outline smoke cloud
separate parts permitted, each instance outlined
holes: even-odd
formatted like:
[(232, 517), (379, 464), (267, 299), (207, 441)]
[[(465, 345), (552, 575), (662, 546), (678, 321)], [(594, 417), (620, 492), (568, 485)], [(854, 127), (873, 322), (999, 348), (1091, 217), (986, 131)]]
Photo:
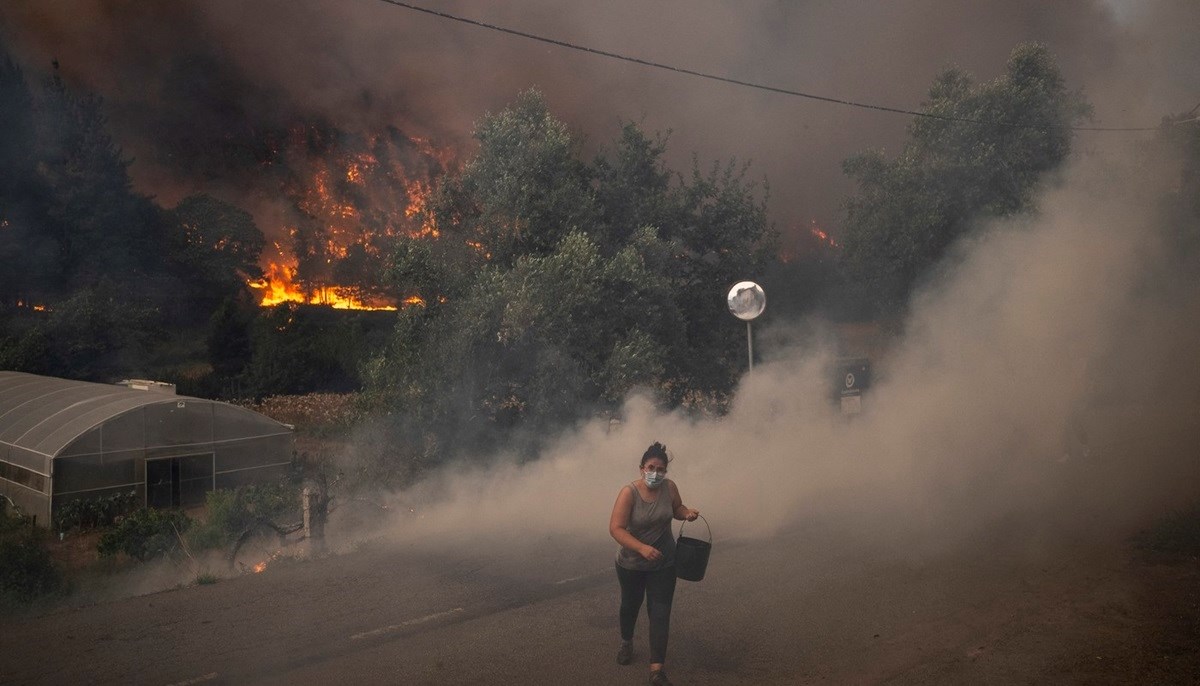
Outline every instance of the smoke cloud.
[[(397, 540), (457, 538), (527, 531), (601, 541), (618, 487), (636, 477), (637, 459), (649, 442), (663, 440), (677, 457), (670, 469), (688, 504), (702, 509), (721, 536), (765, 537), (809, 516), (838, 519), (859, 535), (930, 546), (956, 544), (987, 528), (1018, 520), (1036, 536), (1125, 531), (1195, 495), (1197, 411), (1200, 282), (1171, 266), (1171, 232), (1187, 228), (1158, 224), (1151, 200), (1167, 183), (1146, 169), (1117, 168), (1130, 136), (1081, 134), (1082, 155), (1061, 187), (1046, 193), (1036, 219), (992, 225), (963, 244), (917, 300), (902, 333), (879, 359), (864, 414), (847, 420), (827, 400), (829, 347), (776, 348), (741, 384), (730, 414), (716, 421), (660, 413), (644, 398), (629, 399), (620, 426), (590, 424), (555, 441), (538, 461), (522, 464), (499, 457), (490, 468), (452, 467), (395, 499), (399, 509), (418, 513), (394, 527)], [(627, 119), (653, 130), (672, 130), (672, 164), (685, 169), (694, 150), (704, 159), (749, 158), (772, 185), (772, 214), (785, 223), (813, 218), (834, 229), (846, 186), (840, 160), (867, 147), (898, 148), (907, 118), (775, 95), (568, 51), (407, 11), (381, 2), (189, 0), (170, 4), (93, 0), (71, 4), (10, 0), (0, 5), (0, 36), (23, 63), (39, 72), (57, 57), (64, 77), (106, 96), (118, 137), (135, 158), (135, 184), (166, 202), (252, 174), (254, 166), (207, 165), (206, 150), (252, 146), (268, 131), (320, 116), (349, 131), (391, 127), (468, 149), (472, 122), (532, 86), (544, 91), (553, 111), (598, 147)], [(514, 28), (699, 71), (858, 101), (916, 109), (934, 73), (953, 63), (985, 80), (998, 73), (1015, 43), (1042, 40), (1058, 57), (1069, 85), (1083, 87), (1102, 126), (1154, 125), (1163, 114), (1188, 110), (1200, 95), (1199, 5), (1192, 0), (997, 0), (967, 4), (942, 0), (726, 3), (689, 1), (572, 3), (532, 0), (522, 3), (431, 2), (427, 5)], [(1085, 433), (1092, 455), (1061, 461), (1069, 443)]]
[(875, 362), (878, 379), (864, 398), (865, 413), (847, 418), (829, 400), (828, 366), (834, 349), (821, 345), (775, 350), (743, 380), (728, 416), (698, 421), (659, 412), (643, 397), (628, 400), (619, 427), (596, 422), (559, 439), (538, 461), (522, 465), (503, 460), (488, 469), (453, 468), (397, 498), (420, 514), (393, 529), (395, 540), (452, 542), (559, 536), (600, 543), (607, 538), (607, 516), (620, 486), (636, 478), (640, 454), (654, 439), (666, 443), (674, 456), (670, 475), (679, 485), (686, 504), (701, 509), (720, 536), (752, 540), (814, 518), (903, 554), (961, 546), (996, 528), (1022, 532), (1032, 552), (1065, 540), (1119, 538), (1200, 496), (1200, 468), (1193, 451), (1200, 429), (1200, 368), (1193, 354), (1200, 342), (1200, 277), (1194, 267), (1179, 269), (1176, 239), (1200, 227), (1164, 226), (1154, 208), (1165, 179), (1146, 166), (1093, 157), (1075, 163), (1061, 187), (1045, 192), (1037, 218), (995, 224), (960, 245), (941, 274), (915, 300), (910, 321)]
[[(204, 154), (259, 145), (263, 131), (322, 116), (344, 130), (377, 131), (388, 125), (468, 150), (472, 121), (509, 103), (520, 90), (536, 86), (546, 94), (554, 112), (586, 135), (592, 149), (612, 138), (620, 121), (636, 120), (651, 130), (672, 130), (672, 165), (685, 170), (694, 151), (703, 159), (749, 159), (772, 186), (772, 212), (781, 223), (816, 221), (835, 230), (841, 201), (849, 188), (838, 167), (845, 156), (869, 147), (898, 148), (907, 118), (746, 89), (566, 50), (425, 15), (377, 1), (241, 2), (225, 0), (144, 3), (85, 0), (69, 7), (32, 0), (11, 0), (0, 5), (0, 35), (25, 64), (43, 74), (56, 57), (64, 76), (107, 97), (121, 142), (137, 158), (132, 170), (139, 187), (169, 203), (194, 191), (239, 184), (239, 169), (206, 165)], [(1200, 56), (1191, 29), (1200, 23), (1200, 7), (1189, 0), (1071, 0), (1049, 4), (1032, 0), (997, 0), (967, 5), (946, 0), (727, 3), (694, 1), (571, 3), (532, 0), (522, 3), (429, 2), (428, 6), (513, 28), (680, 67), (829, 96), (907, 108), (917, 108), (934, 73), (954, 63), (984, 79), (998, 74), (1015, 43), (1042, 40), (1058, 56), (1069, 84), (1082, 87), (1096, 105), (1096, 125), (1153, 125), (1163, 114), (1188, 110), (1200, 94)], [(1085, 146), (1110, 140), (1095, 133)]]

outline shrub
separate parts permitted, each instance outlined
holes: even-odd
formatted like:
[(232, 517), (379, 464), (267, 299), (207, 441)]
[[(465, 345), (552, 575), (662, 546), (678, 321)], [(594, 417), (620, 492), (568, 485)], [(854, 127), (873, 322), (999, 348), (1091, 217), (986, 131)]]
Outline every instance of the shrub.
[(296, 511), (299, 505), (299, 495), (296, 487), (284, 483), (247, 486), (234, 490), (215, 490), (207, 494), (207, 519), (192, 530), (188, 537), (189, 545), (197, 549), (220, 547), (230, 543), (261, 518), (272, 520)]
[(101, 556), (109, 557), (121, 552), (142, 561), (173, 552), (178, 547), (177, 532), (181, 534), (187, 530), (192, 521), (181, 511), (142, 508), (121, 519), (116, 528), (106, 532), (101, 536), (97, 549)]
[(132, 491), (114, 494), (104, 498), (75, 500), (64, 504), (56, 508), (54, 523), (57, 531), (66, 531), (75, 528), (86, 530), (111, 526), (120, 517), (132, 512), (138, 505), (137, 492)]
[(63, 585), (62, 576), (39, 539), (37, 531), (21, 516), (14, 517), (0, 514), (0, 598), (25, 604), (41, 596), (59, 591)]

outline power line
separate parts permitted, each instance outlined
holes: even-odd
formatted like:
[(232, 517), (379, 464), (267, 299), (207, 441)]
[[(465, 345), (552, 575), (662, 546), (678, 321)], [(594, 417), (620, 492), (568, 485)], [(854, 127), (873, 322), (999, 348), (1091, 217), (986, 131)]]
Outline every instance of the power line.
[[(674, 66), (572, 43), (472, 19), (395, 0), (378, 0), (384, 3), (437, 17), (568, 49), (636, 64), (744, 87), (823, 102), (864, 109), (963, 123), (993, 125), (1014, 128), (1042, 128), (1037, 125), (996, 121), (989, 121), (924, 112), (830, 97), (726, 77)], [(1095, 127), (1067, 126), (1067, 130), (1098, 132), (1136, 132), (1155, 131), (1159, 127)]]

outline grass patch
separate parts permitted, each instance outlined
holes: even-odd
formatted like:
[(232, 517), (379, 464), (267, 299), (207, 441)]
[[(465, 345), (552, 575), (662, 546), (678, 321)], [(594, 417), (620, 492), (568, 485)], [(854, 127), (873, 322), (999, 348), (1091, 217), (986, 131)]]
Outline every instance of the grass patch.
[(217, 575), (210, 573), (202, 573), (196, 576), (195, 581), (197, 585), (210, 585), (215, 584), (219, 581), (219, 577)]

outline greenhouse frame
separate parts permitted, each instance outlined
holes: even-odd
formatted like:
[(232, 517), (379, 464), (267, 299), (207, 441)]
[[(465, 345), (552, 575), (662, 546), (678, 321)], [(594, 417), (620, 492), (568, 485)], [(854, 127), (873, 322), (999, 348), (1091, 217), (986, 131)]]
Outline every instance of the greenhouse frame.
[(115, 494), (135, 492), (137, 501), (152, 507), (184, 507), (202, 504), (208, 491), (283, 479), (292, 461), (294, 441), (293, 428), (250, 410), (222, 402), (177, 395), (170, 385), (149, 383), (118, 385), (85, 382), (0, 370), (0, 493), (27, 514), (35, 516), (39, 525), (50, 527), (57, 509), (74, 500), (104, 498)]

